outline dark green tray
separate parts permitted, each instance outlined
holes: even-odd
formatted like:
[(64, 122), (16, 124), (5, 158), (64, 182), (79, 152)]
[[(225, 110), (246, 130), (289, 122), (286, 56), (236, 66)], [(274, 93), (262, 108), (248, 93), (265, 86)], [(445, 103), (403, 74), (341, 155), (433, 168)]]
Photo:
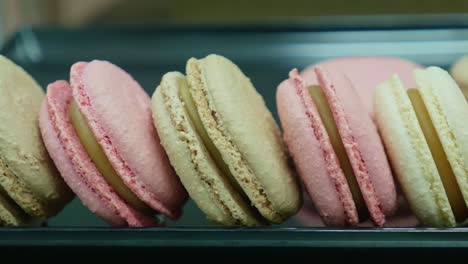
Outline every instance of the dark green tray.
[[(176, 70), (184, 71), (185, 63), (190, 56), (201, 57), (211, 53), (221, 54), (235, 61), (252, 80), (276, 118), (275, 91), (278, 84), (287, 77), (288, 71), (294, 67), (301, 69), (309, 65), (325, 59), (342, 56), (375, 55), (404, 57), (426, 65), (436, 65), (446, 68), (462, 55), (468, 54), (468, 15), (461, 14), (456, 16), (404, 17), (399, 19), (369, 17), (365, 18), (323, 18), (309, 24), (232, 27), (206, 27), (202, 28), (169, 26), (154, 28), (100, 28), (71, 30), (56, 28), (26, 28), (17, 33), (3, 48), (1, 53), (13, 59), (33, 75), (43, 87), (56, 79), (67, 79), (70, 65), (78, 60), (105, 59), (110, 60), (129, 71), (148, 93), (152, 93), (164, 72)], [(356, 248), (386, 249), (403, 248), (427, 248), (431, 249), (468, 248), (468, 229), (462, 228), (444, 229), (368, 229), (364, 228), (350, 229), (303, 228), (294, 218), (282, 225), (264, 229), (222, 229), (209, 223), (191, 201), (185, 206), (183, 218), (176, 222), (168, 222), (168, 228), (144, 229), (119, 229), (107, 228), (106, 224), (86, 210), (76, 198), (63, 212), (49, 221), (47, 228), (29, 229), (0, 229), (0, 246), (51, 247), (79, 248), (84, 247), (119, 248), (161, 247), (208, 248), (212, 247), (233, 248)]]

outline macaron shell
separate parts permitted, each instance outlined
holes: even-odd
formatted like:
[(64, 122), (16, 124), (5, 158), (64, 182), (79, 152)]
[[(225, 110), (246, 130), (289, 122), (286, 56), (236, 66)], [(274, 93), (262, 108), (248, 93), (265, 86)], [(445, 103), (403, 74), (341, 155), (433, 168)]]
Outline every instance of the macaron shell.
[(318, 112), (302, 79), (296, 69), (289, 73), (290, 78), (282, 82), (278, 87), (276, 95), (278, 111), (283, 130), (283, 136), (296, 166), (297, 171), (302, 180), (307, 191), (324, 222), (328, 225), (335, 226), (354, 225), (358, 224), (358, 217), (352, 196), (336, 155), (334, 151)]
[(184, 103), (179, 96), (179, 89), (189, 89), (185, 76), (177, 72), (169, 72), (163, 76), (161, 83), (157, 88), (152, 98), (152, 105), (154, 121), (163, 146), (170, 160), (182, 182), (191, 197), (206, 215), (208, 219), (226, 226), (242, 225), (249, 226), (260, 225), (249, 205), (243, 201), (235, 189), (231, 186), (226, 178), (218, 168), (196, 132), (184, 107)]
[[(417, 219), (408, 207), (407, 202), (403, 200), (403, 196), (399, 196), (398, 207), (399, 208), (398, 213), (390, 217), (387, 217), (384, 227), (388, 227), (395, 228), (404, 227), (409, 228), (416, 227), (420, 224)], [(311, 227), (321, 227), (325, 226), (313, 205), (311, 201), (305, 201), (304, 205), (295, 217), (299, 222), (302, 226)], [(362, 222), (357, 225), (360, 227), (373, 227), (374, 223), (369, 218), (369, 220)]]
[(450, 73), (453, 78), (456, 82), (462, 91), (466, 99), (468, 96), (468, 56), (466, 55), (464, 56), (454, 63), (450, 69)]
[(158, 136), (154, 127), (151, 115), (150, 100), (148, 96), (136, 81), (122, 69), (108, 62), (95, 60), (89, 63), (77, 63), (72, 66), (70, 79), (74, 98), (77, 102), (79, 110), (85, 117), (90, 128), (113, 167), (124, 182), (139, 198), (154, 209), (173, 219), (179, 218), (181, 212), (181, 205), (186, 201), (186, 193), (179, 180), (176, 176), (160, 144)]
[[(366, 109), (371, 113), (373, 113), (373, 97), (375, 89), (380, 83), (388, 79), (394, 74), (398, 74), (406, 87), (415, 87), (415, 83), (412, 74), (413, 70), (417, 68), (421, 68), (421, 66), (408, 60), (402, 58), (378, 56), (378, 57), (355, 56), (355, 57), (334, 58), (320, 62), (319, 65), (326, 67), (331, 71), (335, 71), (345, 73), (352, 83), (355, 84), (355, 88), (360, 97)], [(318, 84), (314, 70), (314, 65), (302, 70), (301, 74), (308, 85)]]
[(294, 217), (300, 224), (301, 226), (310, 227), (322, 227), (326, 226), (324, 223), (323, 219), (317, 211), (317, 210), (314, 205), (312, 200), (309, 199), (309, 194), (305, 191), (303, 195), (304, 197), (304, 204), (301, 208), (300, 210)]
[[(398, 74), (407, 88), (416, 87), (412, 73), (414, 69), (422, 68), (422, 66), (413, 62), (402, 58), (381, 56), (374, 57), (368, 56), (354, 56), (352, 57), (346, 57), (334, 58), (322, 61), (318, 64), (326, 67), (330, 70), (344, 73), (349, 78), (360, 97), (362, 102), (373, 118), (374, 114), (373, 108), (374, 92), (377, 86), (384, 81), (388, 79), (394, 74)], [(308, 85), (318, 85), (317, 77), (314, 71), (314, 64), (301, 72), (301, 74)], [(404, 196), (397, 188), (397, 197)], [(409, 215), (408, 218), (414, 218), (414, 215)], [(400, 214), (400, 212), (395, 213)]]
[(406, 196), (411, 208), (423, 225), (438, 226), (455, 226), (455, 219), (439, 175), (428, 146), (418, 122), (416, 115), (402, 82), (395, 74), (390, 80), (379, 85), (376, 91), (375, 102), (376, 120), (387, 150), (388, 156), (391, 162), (402, 189)]
[(27, 217), (25, 214), (9, 197), (5, 196), (6, 195), (3, 190), (1, 191), (0, 192), (0, 227), (3, 226), (25, 226), (27, 222)]
[(423, 70), (416, 70), (414, 74), (420, 92), (448, 159), (463, 195), (466, 204), (468, 204), (468, 123), (464, 121), (468, 116), (468, 104), (456, 82), (450, 77), (449, 73), (442, 69), (437, 67), (429, 67)]
[(81, 144), (77, 135), (69, 119), (68, 110), (72, 97), (72, 90), (66, 81), (59, 81), (49, 85), (47, 89), (47, 97), (43, 105), (40, 115), (40, 125), (44, 140), (49, 152), (62, 176), (73, 190), (79, 197), (85, 206), (108, 222), (113, 225), (120, 226), (128, 224), (130, 226), (150, 226), (155, 225), (155, 221), (151, 218), (144, 215), (131, 208), (117, 195), (109, 184), (104, 179), (92, 161)]
[(28, 73), (3, 56), (0, 56), (0, 162), (4, 172), (0, 177), (0, 183), (11, 198), (28, 214), (44, 219), (54, 215), (64, 207), (73, 197), (71, 192), (59, 175), (43, 144), (40, 134), (37, 119), (44, 93), (40, 87)]
[(301, 203), (301, 198), (297, 182), (288, 166), (285, 148), (282, 141), (280, 132), (271, 114), (267, 108), (263, 100), (250, 81), (235, 64), (222, 56), (210, 55), (201, 60), (192, 59), (187, 62), (187, 78), (191, 88), (191, 93), (197, 103), (198, 111), (202, 121), (210, 137), (220, 152), (224, 160), (246, 193), (262, 215), (272, 222), (279, 223), (296, 213)]
[(323, 90), (326, 96), (341, 138), (343, 142), (344, 146), (368, 209), (372, 218), (377, 225), (383, 226), (385, 222), (385, 215), (392, 215), (396, 210), (397, 201), (394, 181), (381, 140), (376, 127), (369, 114), (363, 105), (351, 82), (342, 74), (335, 71), (331, 71), (325, 66), (318, 66), (315, 68), (319, 83)]
[[(43, 139), (46, 147), (50, 155), (68, 186), (76, 193), (84, 205), (113, 226), (125, 226), (126, 224), (125, 220), (119, 216), (115, 211), (110, 209), (112, 207), (109, 202), (101, 197), (86, 184), (84, 184), (80, 176), (75, 170), (71, 161), (61, 143), (53, 126), (49, 115), (48, 108), (49, 101), (48, 103), (47, 97), (43, 102), (39, 116), (39, 122)], [(58, 81), (49, 85), (48, 92), (54, 101), (57, 100), (62, 101), (62, 97), (66, 97), (70, 98), (71, 93), (71, 89), (66, 81)]]

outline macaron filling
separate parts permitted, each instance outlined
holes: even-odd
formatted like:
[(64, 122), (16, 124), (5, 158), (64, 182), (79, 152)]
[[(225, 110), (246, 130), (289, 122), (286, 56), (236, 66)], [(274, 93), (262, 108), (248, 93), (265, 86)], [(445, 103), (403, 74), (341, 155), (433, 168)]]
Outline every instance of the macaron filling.
[(407, 92), (410, 100), (415, 111), (418, 121), (430, 150), (435, 163), (448, 199), (454, 215), (457, 222), (462, 222), (468, 218), (468, 210), (459, 186), (442, 145), (423, 100), (418, 89), (409, 89)]
[(228, 166), (223, 160), (221, 154), (212, 141), (209, 136), (202, 122), (198, 113), (196, 105), (188, 89), (180, 88), (179, 93), (180, 97), (184, 104), (186, 110), (189, 116), (190, 120), (194, 126), (197, 133), (201, 139), (210, 156), (213, 160), (218, 168), (227, 178), (229, 182), (236, 190), (242, 197), (244, 201), (248, 201), (247, 196), (235, 178), (230, 171)]
[(346, 178), (347, 183), (351, 192), (353, 200), (357, 209), (360, 221), (365, 220), (368, 216), (368, 211), (351, 164), (346, 152), (331, 111), (325, 94), (320, 86), (314, 85), (308, 87), (310, 95), (316, 106), (331, 142), (334, 151), (340, 163), (341, 168)]
[(154, 211), (137, 197), (124, 183), (113, 167), (89, 128), (85, 118), (78, 109), (76, 102), (73, 99), (70, 104), (69, 113), (71, 123), (75, 130), (80, 141), (80, 142), (98, 170), (105, 180), (122, 199), (132, 207), (142, 213), (149, 215), (154, 214)]

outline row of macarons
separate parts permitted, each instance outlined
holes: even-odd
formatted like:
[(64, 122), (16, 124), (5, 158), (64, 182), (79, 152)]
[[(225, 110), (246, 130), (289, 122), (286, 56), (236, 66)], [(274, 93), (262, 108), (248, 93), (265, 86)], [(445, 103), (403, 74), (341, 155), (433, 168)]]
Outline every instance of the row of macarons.
[(211, 222), (226, 226), (261, 226), (280, 223), (312, 207), (323, 226), (355, 226), (367, 222), (379, 227), (392, 225), (392, 218), (400, 209), (399, 197), (406, 201), (420, 226), (461, 226), (468, 219), (468, 123), (463, 121), (468, 115), (468, 106), (461, 90), (450, 74), (439, 67), (424, 67), (402, 59), (381, 57), (342, 58), (313, 65), (300, 73), (294, 68), (276, 90), (276, 102), (280, 125), (276, 122), (253, 83), (236, 64), (224, 56), (210, 55), (204, 58), (188, 60), (185, 73), (169, 72), (162, 77), (153, 94), (149, 96), (125, 70), (108, 61), (77, 62), (71, 66), (69, 80), (58, 80), (42, 89), (27, 72), (5, 57), (0, 57), (0, 207), (0, 223), (9, 226), (24, 226), (37, 219), (45, 220), (59, 212), (76, 195), (87, 208), (113, 226), (147, 227), (160, 225), (158, 214), (176, 220), (181, 216), (183, 207), (189, 196)]

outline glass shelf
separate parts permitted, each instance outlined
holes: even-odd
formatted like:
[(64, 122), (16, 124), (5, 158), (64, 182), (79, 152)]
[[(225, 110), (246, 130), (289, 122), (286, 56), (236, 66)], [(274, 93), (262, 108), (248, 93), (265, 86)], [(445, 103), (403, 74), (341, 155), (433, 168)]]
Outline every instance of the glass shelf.
[[(151, 94), (165, 72), (175, 70), (184, 71), (185, 63), (192, 56), (201, 57), (211, 53), (221, 54), (233, 60), (252, 80), (276, 118), (275, 92), (278, 84), (286, 78), (290, 69), (296, 67), (300, 69), (322, 60), (342, 56), (396, 56), (409, 59), (424, 65), (435, 65), (447, 68), (457, 59), (468, 52), (468, 21), (466, 14), (452, 16), (404, 17), (400, 20), (380, 19), (376, 17), (358, 18), (323, 18), (309, 24), (288, 26), (230, 27), (210, 27), (204, 28), (163, 26), (156, 28), (87, 28), (79, 29), (43, 28), (24, 28), (2, 47), (1, 52), (21, 65), (44, 87), (49, 83), (58, 79), (67, 79), (70, 66), (78, 60), (106, 59), (114, 62), (128, 71), (145, 89)], [(213, 227), (191, 201), (185, 206), (182, 218), (176, 222), (168, 222), (168, 228), (128, 229), (108, 228), (104, 222), (92, 214), (76, 199), (57, 216), (50, 220), (46, 228), (0, 228), (0, 247), (57, 247), (78, 248), (87, 247), (110, 248), (156, 248), (160, 247), (195, 248), (253, 248), (362, 249), (367, 248), (400, 249), (407, 248), (434, 249), (447, 249), (468, 248), (468, 229), (376, 228), (339, 229), (299, 227), (298, 221), (293, 218), (282, 225), (263, 229), (230, 229)]]
[(84, 246), (115, 247), (247, 247), (314, 248), (461, 248), (468, 248), (468, 228), (435, 229), (411, 228), (370, 228), (348, 229), (312, 228), (273, 228), (257, 229), (197, 228), (172, 228), (146, 228), (140, 229), (118, 228), (47, 228), (11, 229), (5, 228), (0, 230), (0, 246), (45, 246), (49, 247), (64, 246), (80, 247)]

